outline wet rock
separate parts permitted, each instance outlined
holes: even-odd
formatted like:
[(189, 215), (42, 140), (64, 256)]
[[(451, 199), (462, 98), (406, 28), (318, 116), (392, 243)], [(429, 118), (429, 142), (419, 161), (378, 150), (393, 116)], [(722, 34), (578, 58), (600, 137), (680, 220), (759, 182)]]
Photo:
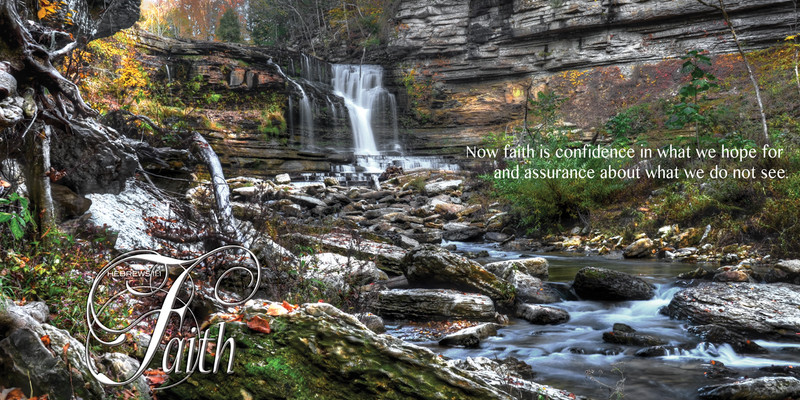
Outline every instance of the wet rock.
[(467, 294), (453, 290), (433, 289), (397, 289), (380, 292), (376, 301), (372, 306), (373, 312), (385, 318), (400, 320), (418, 320), (422, 321), (433, 320), (462, 319), (477, 321), (494, 321), (496, 312), (492, 301), (489, 297), (477, 294)]
[(439, 341), (439, 345), (449, 347), (458, 347), (477, 348), (482, 340), (497, 334), (497, 328), (495, 323), (485, 323), (467, 328), (462, 329), (446, 336)]
[(800, 319), (797, 315), (800, 304), (800, 297), (796, 295), (800, 290), (798, 286), (784, 283), (772, 284), (730, 283), (703, 282), (696, 287), (688, 288), (677, 293), (667, 307), (661, 311), (673, 318), (688, 320), (692, 325), (717, 325), (747, 337), (756, 338), (780, 338), (795, 341), (800, 341)]
[(713, 281), (718, 282), (746, 282), (750, 281), (750, 276), (743, 271), (739, 270), (727, 270), (718, 272), (713, 276)]
[[(273, 398), (307, 399), (376, 398), (450, 398), (467, 400), (488, 399), (509, 399), (510, 395), (475, 378), (473, 373), (450, 366), (430, 350), (410, 344), (389, 335), (375, 334), (351, 315), (345, 313), (328, 304), (304, 304), (293, 312), (275, 317), (268, 317), (272, 331), (268, 334), (257, 333), (248, 329), (244, 323), (226, 323), (226, 336), (235, 339), (236, 351), (232, 374), (194, 374), (190, 383), (175, 386), (163, 392), (164, 398), (209, 400), (236, 398), (268, 399)], [(226, 395), (223, 388), (234, 388), (233, 395)], [(276, 370), (272, 366), (280, 366), (280, 378), (276, 379)]]
[(408, 279), (410, 284), (425, 287), (438, 286), (482, 293), (497, 301), (506, 302), (510, 300), (510, 294), (507, 285), (490, 272), (483, 268), (479, 263), (458, 255), (434, 245), (423, 245), (410, 251), (403, 260), (402, 267), (405, 275)]
[(496, 242), (503, 242), (510, 239), (513, 236), (500, 232), (487, 232), (485, 235), (485, 239), (489, 241)]
[(443, 236), (441, 231), (435, 229), (419, 228), (408, 234), (409, 237), (423, 244), (437, 244), (442, 242)]
[(507, 282), (515, 289), (515, 297), (517, 301), (521, 302), (542, 304), (560, 302), (562, 299), (558, 291), (545, 284), (541, 279), (534, 277), (522, 272), (516, 271), (512, 271), (508, 277)]
[(623, 256), (626, 258), (640, 258), (647, 257), (651, 255), (651, 251), (654, 245), (653, 241), (650, 239), (645, 237), (637, 240), (632, 243), (623, 250)]
[(701, 267), (694, 269), (694, 270), (682, 273), (678, 275), (678, 278), (685, 279), (712, 279), (715, 273), (711, 271), (705, 269)]
[(653, 286), (642, 279), (626, 273), (603, 268), (589, 267), (583, 267), (576, 275), (573, 286), (577, 294), (582, 298), (592, 300), (647, 300), (653, 297), (655, 293)]
[(705, 370), (704, 375), (706, 378), (713, 379), (719, 379), (735, 377), (738, 372), (726, 366), (721, 362), (716, 360), (712, 360), (708, 363), (703, 365)]
[(800, 284), (800, 260), (781, 260), (773, 267), (763, 274), (764, 280), (767, 282), (786, 282), (794, 284)]
[(280, 184), (278, 185), (283, 185), (291, 183), (291, 179), (289, 175), (290, 174), (283, 173), (285, 174), (280, 174), (276, 175), (275, 179), (275, 183)]
[(669, 350), (670, 348), (668, 346), (660, 345), (658, 346), (652, 346), (643, 348), (636, 351), (634, 355), (638, 357), (659, 357), (668, 355)]
[(533, 324), (542, 325), (559, 324), (568, 322), (570, 318), (569, 314), (567, 311), (554, 307), (544, 306), (533, 304), (519, 304), (516, 309), (516, 316), (524, 319)]
[(430, 183), (425, 185), (425, 193), (430, 196), (432, 196), (449, 191), (455, 190), (462, 184), (463, 180), (447, 180), (445, 181), (436, 182)]
[(650, 347), (668, 344), (664, 340), (654, 336), (639, 333), (631, 327), (624, 324), (614, 324), (612, 332), (604, 332), (602, 337), (604, 342), (632, 346), (645, 346)]
[(761, 377), (763, 378), (746, 379), (732, 383), (717, 385), (706, 386), (698, 389), (698, 395), (701, 400), (729, 400), (733, 399), (742, 400), (782, 400), (796, 398), (800, 397), (800, 380), (793, 377)]
[[(525, 379), (519, 372), (521, 368), (518, 362), (498, 362), (485, 357), (468, 357), (464, 359), (448, 360), (448, 364), (456, 368), (469, 372), (473, 378), (493, 387), (513, 393), (513, 398), (520, 399), (533, 399), (544, 398), (552, 400), (585, 400), (586, 398), (571, 393), (535, 383)], [(531, 374), (527, 367), (523, 375)]]
[(360, 322), (361, 322), (369, 329), (373, 332), (378, 333), (384, 333), (386, 330), (384, 320), (380, 316), (370, 313), (362, 313), (360, 314), (356, 314), (356, 316)]
[(466, 241), (475, 240), (481, 237), (484, 232), (482, 228), (464, 223), (448, 223), (443, 226), (444, 231), (442, 235), (445, 240), (454, 241)]
[(544, 257), (533, 257), (531, 258), (508, 260), (495, 262), (487, 264), (484, 267), (498, 276), (502, 278), (507, 279), (510, 274), (513, 270), (519, 271), (540, 279), (545, 280), (549, 278), (549, 263)]
[(767, 353), (767, 350), (756, 343), (743, 336), (723, 327), (715, 325), (701, 325), (689, 327), (688, 332), (698, 336), (704, 340), (711, 343), (718, 344), (726, 343), (731, 345), (734, 350), (738, 353), (747, 354), (756, 354)]

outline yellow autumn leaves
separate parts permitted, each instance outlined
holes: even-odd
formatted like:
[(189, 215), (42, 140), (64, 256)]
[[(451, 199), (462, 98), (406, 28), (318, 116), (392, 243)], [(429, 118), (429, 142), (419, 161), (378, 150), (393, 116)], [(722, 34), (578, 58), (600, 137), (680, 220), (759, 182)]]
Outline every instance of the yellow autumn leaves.
[[(62, 0), (38, 0), (39, 5), (39, 9), (37, 13), (38, 20), (44, 20), (52, 16), (58, 15), (61, 8), (66, 6), (66, 2)], [(66, 25), (72, 25), (73, 23), (72, 18), (73, 14), (72, 10), (67, 10), (64, 20), (62, 22)]]

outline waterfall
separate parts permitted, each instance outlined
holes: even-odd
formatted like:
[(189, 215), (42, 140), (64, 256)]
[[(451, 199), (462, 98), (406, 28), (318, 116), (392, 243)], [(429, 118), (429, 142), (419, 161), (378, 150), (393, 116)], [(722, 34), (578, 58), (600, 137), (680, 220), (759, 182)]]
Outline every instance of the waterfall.
[[(383, 71), (380, 66), (370, 65), (347, 65), (337, 64), (332, 66), (333, 75), (332, 84), (335, 94), (343, 98), (349, 114), (354, 140), (354, 151), (356, 155), (376, 155), (380, 154), (376, 145), (373, 123), (378, 122), (383, 123), (383, 117), (382, 113), (387, 106), (392, 108), (392, 114), (396, 113), (393, 95), (382, 86)], [(396, 115), (392, 115), (391, 125), (396, 129)]]
[(196, 144), (202, 158), (208, 167), (212, 182), (212, 187), (217, 207), (218, 224), (221, 232), (228, 235), (236, 241), (241, 242), (242, 238), (240, 232), (236, 226), (233, 216), (232, 207), (230, 200), (230, 190), (223, 173), (221, 164), (217, 155), (205, 139), (198, 133), (194, 133), (193, 140)]
[[(268, 63), (276, 67), (279, 74), (285, 79), (294, 85), (298, 90), (302, 96), (299, 103), (301, 141), (301, 147), (306, 149), (314, 146), (313, 114), (309, 97), (301, 85), (296, 81), (286, 75), (280, 67), (270, 59)], [(291, 109), (291, 97), (289, 100), (289, 106)]]

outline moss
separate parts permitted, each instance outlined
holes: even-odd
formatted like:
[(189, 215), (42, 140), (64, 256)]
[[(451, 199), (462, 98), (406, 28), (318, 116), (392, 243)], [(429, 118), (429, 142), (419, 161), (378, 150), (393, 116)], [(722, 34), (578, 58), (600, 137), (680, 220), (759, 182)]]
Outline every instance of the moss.
[(291, 315), (274, 318), (271, 324), (273, 331), (269, 334), (253, 333), (241, 323), (227, 323), (226, 336), (235, 337), (236, 353), (232, 374), (195, 374), (186, 382), (159, 394), (159, 399), (178, 399), (223, 400), (241, 398), (243, 389), (255, 399), (344, 399), (353, 400), (381, 398), (390, 399), (414, 399), (455, 398), (462, 399), (493, 398), (489, 391), (475, 386), (468, 379), (454, 380), (442, 371), (442, 362), (433, 353), (416, 351), (410, 355), (407, 348), (388, 350), (384, 339), (326, 314), (319, 317), (297, 312)]

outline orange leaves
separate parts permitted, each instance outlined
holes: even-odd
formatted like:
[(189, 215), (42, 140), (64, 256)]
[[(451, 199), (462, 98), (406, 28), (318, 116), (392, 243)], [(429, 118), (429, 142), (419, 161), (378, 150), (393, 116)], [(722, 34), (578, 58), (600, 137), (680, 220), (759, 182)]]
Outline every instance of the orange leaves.
[(49, 347), (51, 342), (49, 335), (45, 335), (41, 337), (40, 336), (40, 340), (44, 345), (45, 347)]
[(285, 300), (282, 302), (282, 306), (288, 311), (291, 312), (298, 308), (298, 306), (296, 305), (292, 305), (286, 301)]
[(39, 10), (37, 14), (38, 19), (42, 20), (46, 18), (51, 15), (57, 14), (59, 10), (62, 6), (66, 4), (65, 2), (57, 0), (39, 0)]
[(269, 321), (258, 316), (253, 317), (247, 321), (247, 327), (252, 330), (257, 332), (266, 333), (270, 333), (271, 331)]
[(144, 371), (143, 375), (144, 374), (148, 382), (151, 387), (156, 387), (166, 382), (167, 378), (167, 374), (163, 370), (159, 368), (160, 369), (153, 369)]

